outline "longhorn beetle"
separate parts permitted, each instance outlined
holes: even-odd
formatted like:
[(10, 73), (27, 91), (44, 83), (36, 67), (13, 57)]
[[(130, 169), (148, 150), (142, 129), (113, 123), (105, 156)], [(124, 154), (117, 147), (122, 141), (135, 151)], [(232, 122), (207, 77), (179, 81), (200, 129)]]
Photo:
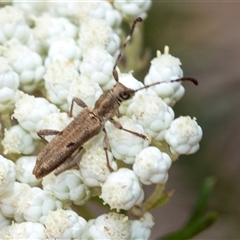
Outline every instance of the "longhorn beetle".
[[(121, 102), (132, 98), (137, 91), (150, 87), (154, 85), (164, 83), (162, 82), (157, 82), (135, 90), (128, 88), (119, 82), (117, 70), (116, 69), (117, 65), (122, 57), (123, 52), (128, 42), (131, 40), (135, 26), (138, 22), (142, 22), (142, 18), (136, 18), (132, 26), (130, 32), (121, 48), (113, 69), (113, 76), (117, 84), (111, 89), (102, 94), (95, 104), (93, 110), (90, 110), (86, 104), (81, 99), (74, 97), (71, 104), (69, 115), (72, 116), (73, 104), (76, 103), (83, 108), (83, 109), (69, 125), (62, 131), (51, 130), (49, 129), (40, 130), (37, 134), (46, 142), (45, 136), (52, 135), (57, 135), (45, 147), (38, 156), (33, 172), (37, 179), (39, 179), (54, 171), (55, 176), (56, 175), (77, 165), (78, 156), (82, 148), (82, 145), (102, 131), (105, 133), (104, 142), (104, 148), (106, 155), (107, 165), (111, 172), (112, 170), (109, 163), (107, 151), (107, 135), (104, 126), (107, 120), (112, 122), (116, 128), (120, 129), (135, 135), (144, 139), (148, 139), (145, 135), (123, 128), (119, 122), (113, 120), (113, 116), (117, 114)], [(197, 80), (190, 78), (180, 78), (169, 82), (190, 81), (196, 85), (198, 84)]]

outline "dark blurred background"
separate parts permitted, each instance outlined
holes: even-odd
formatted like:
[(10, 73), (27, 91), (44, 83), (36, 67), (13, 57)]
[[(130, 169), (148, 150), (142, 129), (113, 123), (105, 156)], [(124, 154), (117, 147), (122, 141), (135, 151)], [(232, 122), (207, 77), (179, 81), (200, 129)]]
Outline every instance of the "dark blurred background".
[(239, 157), (240, 151), (240, 113), (239, 109), (240, 101), (240, 2), (190, 2), (153, 1), (153, 5), (144, 24), (145, 38), (145, 45), (151, 47), (153, 57), (158, 49), (162, 51), (165, 45), (170, 46), (170, 54), (180, 58), (185, 76), (195, 77), (200, 83), (198, 87), (191, 84), (185, 83), (186, 93), (182, 100), (175, 105), (174, 109), (177, 116), (186, 115), (195, 116), (204, 133), (200, 150), (195, 154), (187, 156), (181, 156), (179, 160), (172, 165), (169, 175), (169, 180), (167, 184), (167, 190), (175, 189), (175, 193), (167, 204), (153, 212), (156, 222), (151, 239), (155, 239), (181, 227), (188, 218), (197, 197), (198, 192), (205, 178), (213, 175), (217, 181), (209, 202), (209, 209), (219, 212), (219, 220), (207, 230), (193, 239), (240, 239), (240, 190), (239, 186), (240, 174), (240, 161)]

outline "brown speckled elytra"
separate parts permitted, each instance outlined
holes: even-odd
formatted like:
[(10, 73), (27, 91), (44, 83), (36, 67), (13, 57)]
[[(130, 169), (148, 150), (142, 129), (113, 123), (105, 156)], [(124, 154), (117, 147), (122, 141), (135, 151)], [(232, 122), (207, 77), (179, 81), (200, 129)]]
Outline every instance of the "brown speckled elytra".
[[(82, 148), (82, 145), (102, 131), (104, 131), (105, 135), (103, 146), (106, 154), (107, 165), (110, 171), (113, 171), (109, 163), (107, 151), (108, 141), (105, 128), (104, 128), (106, 121), (110, 121), (119, 129), (126, 131), (144, 139), (148, 139), (145, 135), (128, 130), (122, 127), (120, 123), (114, 120), (113, 121), (113, 116), (117, 115), (121, 102), (132, 98), (137, 91), (138, 91), (163, 82), (158, 82), (148, 85), (136, 90), (128, 88), (118, 81), (118, 74), (116, 69), (117, 65), (121, 58), (124, 50), (128, 42), (131, 40), (135, 26), (138, 22), (142, 22), (142, 18), (136, 18), (132, 26), (130, 32), (121, 48), (115, 64), (113, 68), (113, 76), (117, 84), (111, 89), (102, 94), (95, 104), (93, 110), (90, 110), (84, 102), (77, 97), (73, 98), (69, 114), (70, 118), (72, 116), (73, 104), (76, 103), (83, 108), (83, 109), (66, 128), (62, 131), (51, 130), (49, 129), (40, 130), (37, 134), (46, 142), (45, 136), (52, 135), (56, 135), (53, 140), (47, 143), (47, 144), (39, 154), (37, 158), (36, 164), (33, 170), (33, 174), (39, 179), (54, 171), (55, 176), (66, 170), (77, 166), (78, 158), (80, 152)], [(183, 78), (174, 80), (170, 82), (185, 81), (191, 81), (197, 85), (197, 81), (192, 78)]]

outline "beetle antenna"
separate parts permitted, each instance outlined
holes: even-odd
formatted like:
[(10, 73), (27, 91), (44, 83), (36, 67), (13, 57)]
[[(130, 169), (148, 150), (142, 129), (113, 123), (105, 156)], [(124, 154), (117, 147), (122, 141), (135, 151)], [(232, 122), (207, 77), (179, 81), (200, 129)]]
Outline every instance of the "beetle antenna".
[(196, 85), (198, 85), (198, 81), (196, 79), (189, 77), (182, 77), (184, 78), (174, 79), (176, 80), (164, 81), (156, 82), (149, 85), (147, 85), (136, 90), (134, 91), (136, 92), (143, 89), (149, 88), (149, 87), (163, 83), (180, 82), (185, 81), (189, 81)]
[(132, 38), (135, 27), (138, 22), (142, 22), (144, 20), (140, 17), (139, 17), (135, 19), (132, 25), (130, 32), (126, 38), (125, 41), (121, 47), (120, 52), (118, 56), (114, 66), (113, 69), (113, 76), (116, 82), (118, 82), (119, 81), (118, 76), (118, 74), (116, 68), (123, 55), (124, 49), (126, 48), (127, 44), (131, 39)]

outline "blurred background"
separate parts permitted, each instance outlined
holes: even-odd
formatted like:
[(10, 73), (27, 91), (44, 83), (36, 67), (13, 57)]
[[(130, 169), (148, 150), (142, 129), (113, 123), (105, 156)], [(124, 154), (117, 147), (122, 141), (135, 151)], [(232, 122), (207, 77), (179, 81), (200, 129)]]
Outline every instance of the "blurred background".
[(239, 186), (240, 176), (240, 113), (239, 109), (240, 101), (240, 2), (169, 2), (154, 1), (144, 25), (146, 47), (150, 47), (154, 58), (158, 49), (162, 51), (165, 45), (170, 46), (170, 54), (181, 59), (184, 76), (190, 76), (195, 78), (200, 82), (198, 87), (188, 83), (184, 83), (186, 93), (182, 100), (176, 104), (174, 108), (176, 116), (183, 115), (195, 116), (203, 131), (203, 137), (200, 150), (195, 154), (187, 156), (181, 156), (179, 160), (172, 165), (166, 189), (176, 191), (168, 203), (154, 212), (156, 221), (151, 240), (180, 228), (188, 218), (195, 203), (199, 191), (205, 178), (209, 176), (214, 176), (217, 182), (209, 203), (209, 209), (219, 212), (219, 220), (206, 231), (198, 235), (195, 239), (240, 239), (240, 190)]

